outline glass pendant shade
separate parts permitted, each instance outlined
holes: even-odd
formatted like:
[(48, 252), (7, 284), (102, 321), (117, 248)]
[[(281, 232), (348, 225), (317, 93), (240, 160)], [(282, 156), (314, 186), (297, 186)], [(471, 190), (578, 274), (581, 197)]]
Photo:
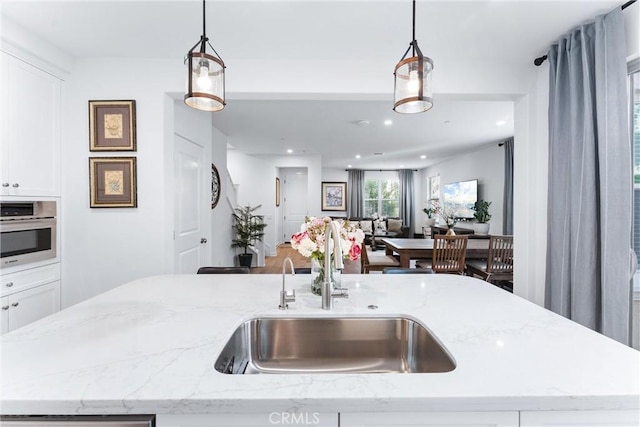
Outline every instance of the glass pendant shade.
[(219, 58), (202, 52), (190, 52), (185, 62), (187, 66), (187, 85), (184, 100), (187, 105), (193, 108), (208, 111), (219, 111), (223, 109), (225, 105), (224, 99), (225, 95), (224, 64)]
[(431, 82), (431, 78), (433, 67), (433, 62), (430, 58), (419, 55), (401, 60), (396, 66), (394, 73), (395, 78), (394, 101), (394, 111), (406, 114), (425, 112), (432, 108), (433, 104)]

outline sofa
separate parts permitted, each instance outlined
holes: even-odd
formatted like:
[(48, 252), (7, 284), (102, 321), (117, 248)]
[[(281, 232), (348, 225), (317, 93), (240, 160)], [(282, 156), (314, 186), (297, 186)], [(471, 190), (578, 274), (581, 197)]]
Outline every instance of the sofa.
[(363, 230), (365, 237), (365, 244), (370, 245), (372, 242), (373, 233), (382, 234), (386, 233), (386, 237), (397, 238), (407, 238), (409, 234), (409, 226), (403, 224), (402, 219), (398, 218), (386, 218), (382, 220), (375, 220), (372, 218), (347, 218), (350, 223)]

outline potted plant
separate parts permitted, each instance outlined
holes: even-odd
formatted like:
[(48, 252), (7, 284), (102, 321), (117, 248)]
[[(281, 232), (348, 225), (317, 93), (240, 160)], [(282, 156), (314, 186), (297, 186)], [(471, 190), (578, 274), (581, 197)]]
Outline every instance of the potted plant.
[(474, 205), (473, 209), (475, 222), (473, 227), (475, 233), (480, 235), (484, 235), (488, 234), (490, 224), (488, 223), (491, 218), (489, 211), (489, 207), (491, 203), (484, 200), (478, 200)]
[(425, 227), (430, 227), (435, 225), (436, 219), (436, 215), (440, 212), (440, 208), (438, 199), (433, 199), (428, 202), (430, 207), (423, 208), (423, 212), (428, 216), (425, 220)]
[(257, 241), (261, 241), (264, 235), (264, 229), (267, 224), (263, 223), (259, 215), (253, 213), (262, 206), (260, 205), (254, 207), (248, 206), (235, 207), (233, 215), (235, 221), (233, 228), (236, 234), (236, 238), (232, 240), (231, 247), (238, 248), (243, 248), (244, 252), (238, 255), (239, 263), (242, 266), (251, 267), (253, 254), (248, 252), (248, 247), (252, 245)]

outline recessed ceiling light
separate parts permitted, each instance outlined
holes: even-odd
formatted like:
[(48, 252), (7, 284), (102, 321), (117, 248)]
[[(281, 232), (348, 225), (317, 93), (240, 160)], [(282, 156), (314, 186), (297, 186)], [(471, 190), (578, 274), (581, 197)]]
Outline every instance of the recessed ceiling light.
[(387, 126), (391, 125), (393, 122), (392, 120), (388, 119), (384, 121), (384, 124)]
[(291, 154), (292, 152), (293, 154), (293, 150), (291, 149), (287, 149), (287, 153)]
[(500, 120), (496, 122), (497, 127), (498, 126), (502, 126), (506, 124), (506, 121), (504, 120)]
[(425, 159), (428, 157), (425, 155), (421, 155), (420, 157), (421, 159)]
[(360, 159), (361, 157), (362, 156), (358, 154), (356, 155), (355, 156), (356, 159)]
[(350, 164), (346, 166), (349, 168), (352, 168), (352, 165)]

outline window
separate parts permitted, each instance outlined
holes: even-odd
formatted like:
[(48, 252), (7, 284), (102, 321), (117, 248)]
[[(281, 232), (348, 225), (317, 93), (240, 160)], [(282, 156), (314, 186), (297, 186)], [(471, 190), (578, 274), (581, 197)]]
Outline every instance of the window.
[(370, 217), (375, 213), (381, 216), (388, 217), (399, 217), (399, 179), (396, 171), (382, 171), (380, 172), (365, 172), (365, 179), (364, 202), (364, 217)]

